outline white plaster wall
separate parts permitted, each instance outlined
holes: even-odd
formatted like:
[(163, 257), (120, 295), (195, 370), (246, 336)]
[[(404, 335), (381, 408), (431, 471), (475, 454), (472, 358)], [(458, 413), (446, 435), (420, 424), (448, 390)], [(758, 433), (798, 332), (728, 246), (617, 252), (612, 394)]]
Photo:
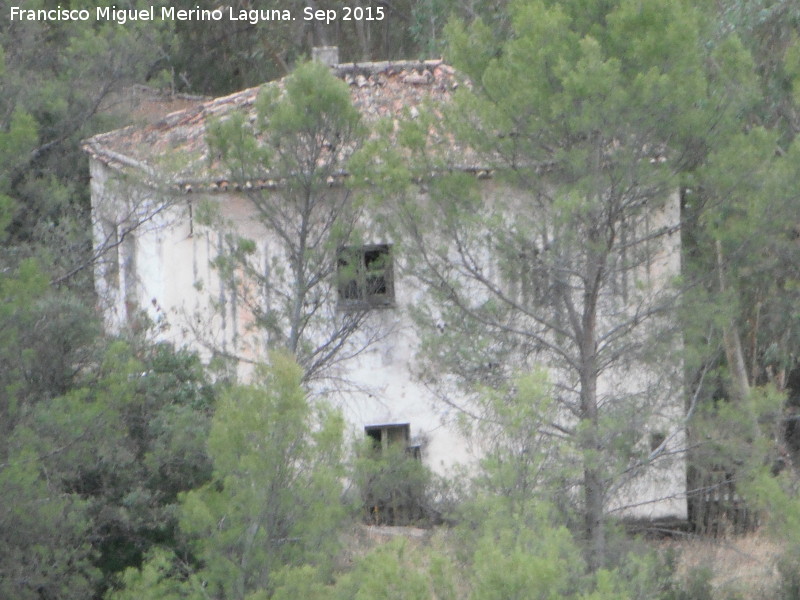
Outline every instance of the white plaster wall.
[[(190, 218), (202, 202), (211, 202), (238, 233), (253, 240), (266, 240), (266, 234), (255, 218), (251, 203), (239, 194), (226, 194), (159, 197), (159, 192), (139, 190), (135, 193), (152, 196), (152, 201), (167, 203), (169, 207), (153, 221), (129, 234), (135, 237), (136, 282), (125, 280), (123, 264), (126, 257), (120, 248), (120, 286), (114, 290), (101, 268), (95, 273), (99, 296), (106, 299), (101, 306), (109, 331), (121, 331), (132, 318), (125, 301), (126, 290), (135, 289), (137, 308), (143, 310), (155, 325), (156, 339), (192, 348), (208, 359), (213, 348), (241, 354), (250, 359), (259, 359), (251, 350), (256, 346), (244, 332), (247, 316), (243, 307), (233, 307), (235, 294), (223, 284), (210, 264), (220, 244), (220, 233), (201, 226)], [(413, 379), (411, 371), (417, 339), (403, 309), (418, 295), (400, 275), (395, 273), (396, 308), (376, 309), (370, 319), (373, 325), (393, 330), (391, 334), (349, 362), (346, 376), (350, 383), (347, 393), (332, 396), (342, 410), (353, 435), (363, 435), (365, 426), (409, 422), (413, 444), (421, 444), (424, 461), (440, 473), (454, 465), (472, 460), (463, 437), (454, 428), (448, 410), (436, 402), (432, 394)], [(98, 229), (95, 233), (96, 244), (103, 241), (100, 217), (124, 227), (125, 216), (129, 208), (118, 192), (125, 187), (115, 180), (115, 173), (97, 161), (92, 161), (92, 198)], [(392, 242), (385, 239), (373, 239), (370, 243)]]
[[(347, 421), (362, 435), (365, 426), (383, 424), (410, 423), (411, 443), (421, 445), (423, 460), (435, 471), (443, 474), (456, 465), (470, 464), (476, 459), (465, 439), (457, 429), (452, 409), (436, 399), (432, 392), (416, 380), (412, 372), (418, 340), (403, 309), (402, 299), (398, 298), (398, 308), (381, 310), (378, 319), (394, 321), (395, 328), (389, 338), (371, 347), (354, 361), (348, 377), (364, 391), (348, 393), (347, 398), (342, 404)], [(395, 290), (411, 282), (406, 279), (395, 277)]]
[[(118, 267), (119, 259), (119, 250), (117, 246), (107, 250), (104, 256), (95, 263), (94, 280), (100, 311), (104, 319), (104, 324), (107, 331), (116, 332), (124, 325), (125, 313), (120, 290)], [(111, 228), (116, 232), (118, 217), (117, 212), (114, 208), (118, 200), (110, 191), (109, 176), (114, 174), (99, 161), (90, 160), (93, 241), (96, 249), (113, 242)], [(109, 271), (113, 266), (118, 270), (116, 283)]]
[[(472, 461), (466, 441), (455, 427), (448, 409), (436, 401), (432, 393), (417, 381), (411, 372), (418, 340), (405, 309), (420, 298), (420, 293), (396, 268), (394, 273), (395, 307), (375, 309), (370, 316), (368, 328), (392, 332), (386, 337), (373, 344), (354, 358), (349, 360), (342, 375), (348, 381), (342, 392), (329, 394), (329, 398), (341, 408), (353, 435), (364, 436), (364, 427), (374, 425), (409, 423), (412, 443), (421, 445), (423, 460), (436, 471), (442, 473), (454, 465)], [(251, 203), (246, 197), (238, 194), (220, 194), (205, 199), (214, 202), (233, 230), (246, 237), (263, 243), (269, 255), (279, 253), (279, 246), (273, 242), (259, 223)], [(240, 333), (238, 350), (256, 359), (250, 351), (259, 345), (244, 333), (247, 316), (243, 307), (239, 307)], [(363, 241), (369, 244), (391, 244), (395, 241), (380, 235)], [(367, 224), (362, 229), (370, 229)]]
[[(117, 230), (120, 241), (118, 247), (108, 249), (107, 254), (116, 258), (119, 271), (116, 278), (110, 277), (108, 272), (109, 259), (99, 261), (95, 270), (95, 283), (99, 305), (108, 331), (118, 332), (127, 327), (142, 326), (137, 321), (140, 311), (154, 324), (157, 338), (181, 346), (189, 346), (207, 357), (210, 353), (195, 333), (219, 329), (216, 314), (211, 308), (208, 290), (218, 287), (218, 278), (209, 263), (216, 243), (210, 240), (208, 232), (197, 231), (191, 218), (190, 197), (184, 194), (174, 195), (127, 182), (123, 176), (93, 159), (90, 164), (91, 179), (94, 241), (97, 249), (108, 240), (106, 231), (110, 225)], [(135, 267), (134, 272), (127, 272), (125, 266), (130, 260)]]
[[(157, 325), (158, 339), (193, 348), (209, 359), (212, 347), (254, 356), (255, 344), (248, 344), (244, 330), (248, 314), (235, 304), (233, 295), (210, 265), (220, 242), (220, 233), (198, 225), (191, 216), (202, 202), (214, 203), (240, 234), (255, 240), (265, 240), (267, 250), (271, 241), (258, 223), (248, 199), (236, 194), (161, 196), (157, 192), (139, 190), (133, 196), (149, 196), (152, 206), (164, 201), (169, 205), (153, 222), (135, 232), (136, 296), (138, 304)], [(363, 435), (364, 426), (409, 422), (413, 443), (421, 443), (424, 461), (440, 474), (456, 464), (472, 463), (477, 457), (455, 426), (453, 409), (441, 402), (412, 375), (418, 339), (404, 309), (418, 301), (423, 294), (395, 270), (396, 308), (376, 309), (370, 320), (393, 331), (390, 335), (361, 354), (348, 365), (347, 376), (358, 390), (335, 396), (354, 435)], [(635, 475), (619, 491), (617, 507), (629, 506), (643, 497), (664, 500), (624, 509), (626, 515), (641, 517), (686, 517), (686, 500), (679, 495), (685, 488), (685, 461), (678, 454), (660, 470), (650, 470), (645, 476)], [(103, 240), (99, 217), (124, 221), (123, 206), (130, 203), (118, 195), (124, 188), (108, 168), (92, 160), (92, 193), (96, 240)], [(125, 281), (116, 290), (99, 268), (96, 281), (107, 326), (112, 332), (125, 326), (130, 318), (125, 302)], [(665, 400), (663, 426), (670, 434), (670, 449), (684, 447), (681, 393)], [(654, 268), (657, 277), (679, 273), (680, 264), (678, 233), (673, 234)], [(662, 217), (667, 222), (678, 222), (678, 195), (668, 203)], [(378, 238), (364, 241), (370, 243), (392, 243), (392, 239)]]

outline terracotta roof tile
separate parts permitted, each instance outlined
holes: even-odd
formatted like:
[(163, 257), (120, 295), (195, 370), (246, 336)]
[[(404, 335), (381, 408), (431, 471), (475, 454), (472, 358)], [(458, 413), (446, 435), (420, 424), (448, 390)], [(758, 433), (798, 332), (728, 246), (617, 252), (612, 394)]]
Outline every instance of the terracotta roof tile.
[[(203, 188), (213, 190), (224, 190), (230, 187), (221, 169), (209, 164), (206, 140), (206, 127), (210, 120), (237, 110), (252, 111), (259, 92), (264, 86), (283, 86), (283, 79), (222, 97), (200, 102), (186, 109), (172, 113), (156, 123), (139, 127), (133, 126), (97, 135), (85, 141), (83, 147), (92, 157), (120, 171), (139, 170), (149, 178), (163, 180), (168, 172), (170, 183), (185, 190)], [(425, 101), (447, 102), (459, 84), (454, 70), (440, 60), (341, 64), (331, 70), (349, 85), (354, 105), (362, 114), (367, 123), (398, 116), (407, 108), (413, 116)], [(261, 187), (274, 187), (275, 181), (265, 180), (249, 184)]]

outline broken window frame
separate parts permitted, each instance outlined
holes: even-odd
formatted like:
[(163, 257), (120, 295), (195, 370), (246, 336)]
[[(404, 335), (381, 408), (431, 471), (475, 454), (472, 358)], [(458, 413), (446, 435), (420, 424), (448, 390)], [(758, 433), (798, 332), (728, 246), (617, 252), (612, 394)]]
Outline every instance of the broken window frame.
[(420, 522), (425, 516), (424, 495), (421, 489), (415, 488), (412, 480), (400, 479), (386, 486), (386, 476), (402, 476), (408, 471), (394, 460), (409, 461), (421, 465), (421, 446), (411, 445), (410, 423), (391, 423), (378, 425), (364, 426), (365, 433), (372, 443), (372, 460), (389, 460), (374, 475), (378, 479), (370, 478), (366, 480), (366, 487), (362, 490), (366, 523), (376, 525), (407, 525)]
[[(403, 443), (407, 454), (411, 457), (421, 461), (421, 449), (420, 445), (414, 445), (410, 444), (410, 423), (398, 423), (394, 424), (388, 424), (365, 426), (365, 432), (368, 437), (372, 438), (375, 450), (383, 451), (392, 444)], [(376, 433), (380, 434), (378, 436), (374, 435)]]
[(337, 291), (339, 308), (346, 310), (373, 308), (389, 308), (395, 306), (392, 250), (390, 244), (372, 244), (360, 246), (348, 246), (340, 248), (337, 254)]

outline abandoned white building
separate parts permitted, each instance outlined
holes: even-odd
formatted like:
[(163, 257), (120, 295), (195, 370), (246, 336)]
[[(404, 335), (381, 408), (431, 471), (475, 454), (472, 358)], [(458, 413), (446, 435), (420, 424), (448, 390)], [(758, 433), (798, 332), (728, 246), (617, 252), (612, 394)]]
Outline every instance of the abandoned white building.
[[(94, 239), (98, 250), (108, 246), (107, 259), (97, 264), (96, 284), (107, 328), (113, 331), (133, 324), (142, 313), (155, 323), (159, 339), (194, 348), (207, 358), (214, 352), (256, 361), (281, 334), (269, 329), (270, 310), (279, 311), (283, 300), (264, 283), (281, 277), (280, 261), (287, 260), (286, 252), (277, 251), (254, 207), (251, 193), (272, 194), (281, 184), (267, 179), (236, 184), (210, 157), (207, 136), (212, 123), (237, 112), (252, 120), (260, 88), (252, 88), (220, 98), (200, 102), (152, 124), (130, 127), (95, 136), (84, 143), (90, 159)], [(329, 263), (316, 271), (326, 288), (308, 312), (333, 324), (328, 339), (308, 352), (315, 357), (332, 358), (325, 343), (343, 352), (325, 364), (328, 376), (319, 386), (346, 380), (348, 390), (342, 407), (349, 426), (379, 441), (404, 440), (436, 471), (474, 460), (475, 450), (458, 431), (453, 403), (443, 403), (416, 374), (415, 356), (421, 340), (406, 310), (420, 299), (421, 285), (405, 275), (397, 242), (386, 233), (370, 229), (368, 208), (355, 217), (362, 228), (325, 254)], [(458, 83), (452, 68), (440, 61), (333, 65), (332, 71), (349, 85), (353, 104), (368, 124), (407, 111), (415, 112), (425, 101), (447, 102)], [(621, 493), (621, 503), (636, 505), (627, 512), (639, 518), (686, 517), (684, 458), (676, 454), (667, 469)], [(662, 413), (663, 424), (655, 425), (642, 438), (655, 449), (669, 437), (671, 449), (682, 445), (683, 394), (672, 392)], [(251, 288), (225, 269), (218, 259), (238, 238), (256, 241), (246, 252), (261, 268), (261, 283)], [(648, 265), (662, 280), (677, 274), (680, 267), (680, 237), (673, 229)], [(662, 225), (676, 224), (679, 218), (678, 194), (672, 194), (655, 219)], [(345, 188), (332, 183), (329, 202), (349, 202)], [(486, 181), (484, 194), (502, 193), (494, 182)], [(356, 330), (343, 332), (342, 319)], [(259, 319), (267, 325), (253, 328)]]

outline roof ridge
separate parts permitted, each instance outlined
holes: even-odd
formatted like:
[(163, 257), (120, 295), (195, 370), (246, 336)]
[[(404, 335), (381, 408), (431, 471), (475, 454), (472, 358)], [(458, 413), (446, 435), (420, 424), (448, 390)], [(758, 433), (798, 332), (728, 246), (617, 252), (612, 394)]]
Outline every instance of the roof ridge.
[(439, 59), (417, 60), (408, 60), (365, 62), (340, 63), (331, 67), (339, 77), (346, 74), (360, 72), (368, 72), (372, 74), (377, 74), (389, 71), (399, 71), (411, 69), (431, 69), (442, 66), (452, 69), (449, 65), (446, 65), (443, 59)]

